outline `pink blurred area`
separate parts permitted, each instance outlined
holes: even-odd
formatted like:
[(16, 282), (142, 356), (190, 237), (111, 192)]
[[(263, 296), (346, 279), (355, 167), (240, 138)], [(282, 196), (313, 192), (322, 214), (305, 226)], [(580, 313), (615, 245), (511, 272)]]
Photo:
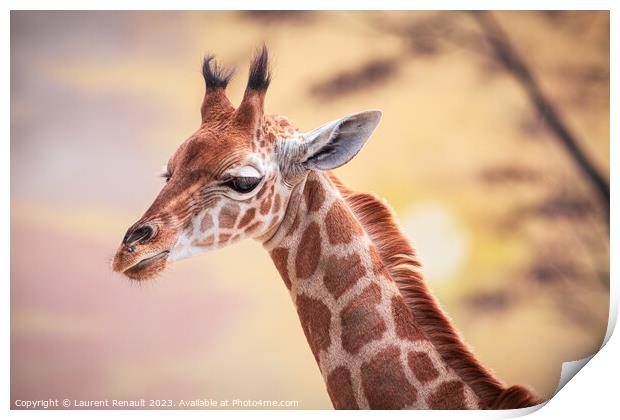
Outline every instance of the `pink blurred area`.
[[(17, 226), (12, 229), (13, 242), (11, 275), (14, 279), (11, 290), (13, 332), (11, 338), (13, 399), (36, 399), (59, 398), (83, 399), (118, 398), (142, 398), (144, 394), (184, 398), (191, 396), (201, 397), (192, 381), (172, 380), (164, 377), (153, 380), (129, 393), (115, 389), (111, 384), (127, 380), (136, 367), (148, 370), (150, 365), (157, 366), (163, 361), (172, 358), (182, 363), (185, 355), (200, 352), (208, 353), (210, 348), (226, 328), (239, 317), (241, 300), (229, 293), (193, 289), (197, 284), (164, 282), (156, 285), (129, 284), (127, 280), (111, 273), (107, 259), (110, 253), (105, 243), (89, 240), (34, 226)], [(177, 282), (206, 274), (189, 271), (177, 273)]]
[[(264, 251), (254, 243), (177, 264), (152, 283), (138, 284), (112, 272), (110, 261), (127, 228), (143, 214), (164, 181), (158, 175), (172, 152), (197, 126), (203, 86), (199, 69), (206, 44), (204, 35), (192, 33), (198, 27), (209, 32), (222, 14), (81, 12), (12, 12), (11, 125), (11, 401), (43, 399), (198, 399), (205, 398), (304, 399), (307, 408), (329, 406), (318, 374), (286, 291)], [(292, 348), (284, 345), (288, 337), (280, 332), (292, 331)], [(239, 385), (235, 368), (249, 376)], [(291, 381), (308, 375), (309, 380), (290, 386)], [(292, 349), (293, 356), (281, 361)], [(287, 311), (287, 317), (273, 307)]]

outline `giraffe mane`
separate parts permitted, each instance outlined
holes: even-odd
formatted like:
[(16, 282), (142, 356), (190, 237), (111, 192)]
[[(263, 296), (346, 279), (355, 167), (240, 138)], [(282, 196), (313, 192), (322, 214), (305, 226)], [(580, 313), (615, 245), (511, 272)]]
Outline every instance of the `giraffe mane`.
[(421, 266), (409, 241), (402, 232), (392, 210), (386, 202), (373, 194), (355, 192), (347, 188), (334, 174), (330, 173), (330, 178), (376, 247), (382, 261), (395, 281), (415, 319), (446, 363), (468, 384), (484, 405), (492, 409), (520, 408), (535, 405), (540, 402), (529, 390), (522, 386), (514, 386), (506, 388), (479, 362), (460, 337), (452, 323), (430, 291), (418, 270)]

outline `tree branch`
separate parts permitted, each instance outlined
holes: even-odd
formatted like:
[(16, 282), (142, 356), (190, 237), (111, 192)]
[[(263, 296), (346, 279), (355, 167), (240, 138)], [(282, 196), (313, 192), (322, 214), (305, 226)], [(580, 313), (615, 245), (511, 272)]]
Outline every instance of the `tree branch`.
[(479, 25), (487, 41), (491, 46), (498, 60), (513, 75), (526, 91), (531, 101), (552, 131), (565, 148), (574, 162), (592, 184), (599, 194), (605, 210), (609, 216), (610, 190), (608, 182), (601, 174), (581, 149), (576, 138), (563, 121), (549, 99), (545, 96), (533, 75), (510, 42), (506, 34), (490, 12), (477, 11), (471, 13)]

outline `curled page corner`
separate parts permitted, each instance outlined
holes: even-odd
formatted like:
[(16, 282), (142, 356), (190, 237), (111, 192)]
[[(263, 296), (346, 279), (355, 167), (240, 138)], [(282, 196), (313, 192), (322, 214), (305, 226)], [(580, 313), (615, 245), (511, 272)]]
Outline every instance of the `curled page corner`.
[(543, 406), (552, 398), (592, 359), (608, 342), (615, 329), (617, 318), (617, 303), (618, 301), (617, 288), (613, 281), (610, 284), (610, 302), (608, 323), (605, 336), (598, 350), (589, 356), (578, 360), (563, 362), (558, 385), (550, 399), (539, 405), (531, 408), (539, 409)]
[[(578, 360), (566, 362), (565, 361), (562, 365), (559, 382), (557, 387), (553, 394), (554, 396), (576, 375), (595, 355), (599, 351), (587, 357)], [(601, 346), (601, 349), (604, 344)]]
[(511, 410), (495, 411), (498, 415), (494, 418), (512, 418), (524, 416), (537, 411), (543, 407), (585, 366), (608, 342), (615, 329), (617, 318), (617, 304), (618, 300), (617, 289), (612, 281), (610, 287), (610, 297), (609, 318), (605, 336), (598, 350), (592, 354), (584, 358), (577, 360), (565, 362), (562, 365), (559, 381), (557, 387), (550, 398), (535, 406)]

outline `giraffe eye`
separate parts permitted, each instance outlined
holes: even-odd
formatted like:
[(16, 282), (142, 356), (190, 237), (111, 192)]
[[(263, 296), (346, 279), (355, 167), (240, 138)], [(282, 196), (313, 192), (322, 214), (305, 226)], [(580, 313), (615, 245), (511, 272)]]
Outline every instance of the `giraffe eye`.
[(262, 178), (250, 177), (235, 177), (223, 184), (235, 191), (241, 193), (248, 193), (255, 189), (261, 182)]

